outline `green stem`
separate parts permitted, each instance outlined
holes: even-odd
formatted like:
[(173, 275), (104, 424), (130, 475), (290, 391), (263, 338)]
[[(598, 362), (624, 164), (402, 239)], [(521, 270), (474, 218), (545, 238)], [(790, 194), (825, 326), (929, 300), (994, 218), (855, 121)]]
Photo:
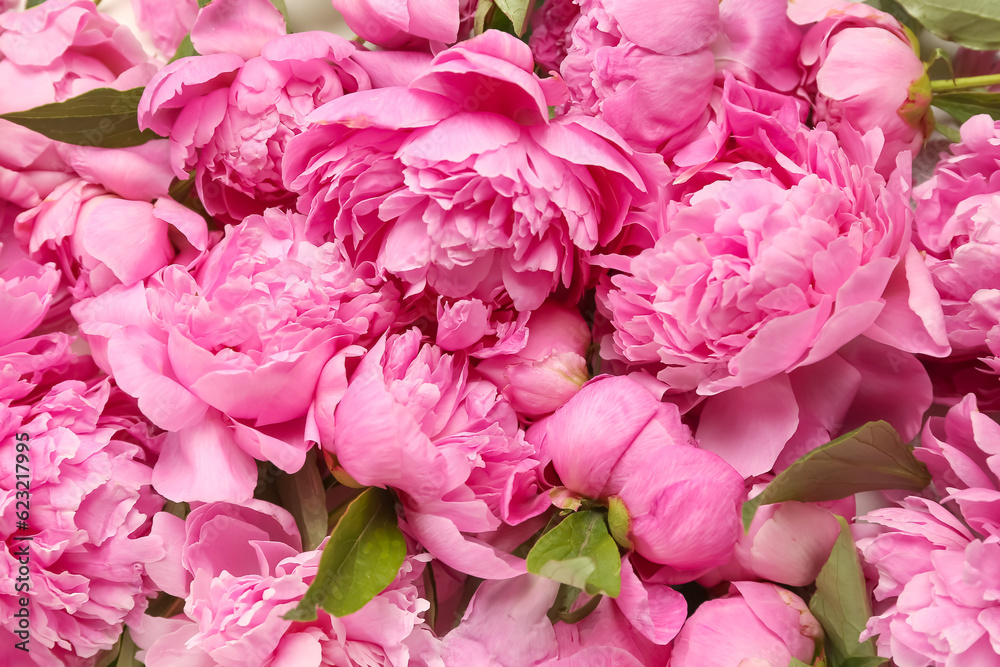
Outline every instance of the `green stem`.
[(993, 74), (980, 76), (937, 80), (931, 81), (931, 90), (934, 92), (940, 92), (954, 90), (983, 87), (995, 85), (1000, 85), (1000, 74)]

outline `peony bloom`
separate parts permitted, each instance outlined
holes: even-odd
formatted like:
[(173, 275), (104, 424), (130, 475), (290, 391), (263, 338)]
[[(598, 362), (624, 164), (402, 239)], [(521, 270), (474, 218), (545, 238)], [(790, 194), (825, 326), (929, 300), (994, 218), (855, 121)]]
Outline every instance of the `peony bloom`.
[(149, 81), (139, 105), (139, 125), (170, 139), (173, 174), (184, 180), (193, 168), (199, 197), (211, 214), (235, 223), (268, 207), (289, 207), (295, 198), (281, 184), (281, 161), (289, 139), (302, 130), (305, 117), (318, 106), (346, 93), (370, 88), (370, 78), (354, 60), (355, 46), (339, 36), (320, 31), (286, 35), (284, 22), (278, 10), (267, 0), (248, 2), (217, 0), (202, 10), (190, 34), (200, 56), (180, 59), (164, 67)]
[(956, 667), (960, 665), (995, 664), (1000, 653), (996, 647), (1000, 639), (995, 619), (1000, 611), (1000, 583), (995, 566), (1000, 556), (996, 522), (991, 523), (992, 535), (979, 537), (941, 505), (922, 498), (909, 497), (897, 508), (887, 508), (870, 513), (860, 519), (881, 526), (876, 536), (857, 540), (865, 561), (876, 571), (878, 584), (874, 591), (876, 615), (869, 620), (861, 640), (876, 636), (879, 654), (891, 658), (898, 667)]
[[(602, 354), (631, 363), (648, 365), (671, 392), (693, 391), (706, 396), (755, 383), (822, 359), (862, 333), (905, 350), (943, 356), (949, 350), (942, 328), (940, 305), (920, 256), (911, 244), (907, 162), (887, 182), (872, 169), (880, 147), (876, 136), (842, 147), (830, 131), (800, 129), (793, 134), (792, 167), (779, 152), (775, 165), (728, 164), (730, 179), (709, 182), (667, 209), (666, 232), (653, 247), (621, 263), (627, 271), (603, 281), (598, 291), (599, 302), (615, 326), (614, 335), (602, 343)], [(753, 144), (727, 156), (727, 161), (741, 158)]]
[(544, 14), (550, 22), (532, 42), (545, 58), (555, 58), (562, 49), (566, 50), (559, 69), (571, 92), (571, 109), (602, 118), (639, 151), (673, 154), (704, 127), (715, 88), (717, 70), (729, 71), (751, 84), (791, 92), (800, 76), (795, 60), (800, 34), (785, 16), (785, 0), (747, 2), (743, 0), (686, 0), (681, 3), (663, 3), (656, 0), (639, 0), (624, 3), (607, 0), (580, 0), (579, 17), (569, 24), (560, 40), (557, 30), (566, 21), (561, 4)]
[(27, 109), (44, 104), (62, 101), (98, 87), (126, 90), (144, 86), (157, 69), (127, 27), (119, 25), (115, 20), (98, 12), (94, 3), (83, 0), (54, 0), (21, 12), (7, 12), (0, 15), (0, 79), (6, 90), (17, 91), (17, 95), (6, 95), (0, 106), (2, 112)]
[(529, 49), (516, 38), (494, 30), (438, 53), (427, 70), (408, 84), (357, 93), (326, 104), (308, 118), (314, 125), (290, 142), (283, 169), (287, 186), (300, 194), (298, 209), (308, 214), (311, 228), (345, 241), (354, 253), (405, 280), (414, 294), (426, 288), (453, 299), (477, 298), (489, 305), (509, 299), (518, 311), (533, 310), (561, 286), (577, 291), (587, 276), (581, 261), (594, 248), (612, 245), (638, 217), (638, 209), (656, 201), (655, 187), (643, 165), (606, 125), (587, 117), (563, 117), (550, 121), (548, 105), (559, 103), (565, 91), (558, 80), (536, 78)]
[[(16, 230), (33, 257), (51, 260), (59, 266), (75, 297), (79, 299), (103, 292), (117, 284), (131, 285), (141, 281), (172, 262), (189, 263), (208, 247), (209, 235), (205, 221), (200, 215), (168, 198), (159, 198), (154, 205), (144, 201), (132, 201), (114, 196), (101, 187), (79, 179), (73, 179), (56, 188), (42, 203), (18, 216)], [(185, 252), (177, 253), (174, 243), (184, 246)]]
[(911, 40), (902, 25), (888, 14), (864, 4), (833, 0), (809, 0), (789, 4), (788, 15), (796, 24), (809, 27), (801, 42), (800, 63), (807, 69), (806, 87), (815, 97), (815, 120), (827, 122), (831, 129), (839, 134), (842, 124), (863, 132), (879, 127), (885, 136), (886, 148), (876, 168), (886, 177), (895, 168), (895, 155), (901, 151), (916, 152), (933, 129), (933, 116), (930, 112), (930, 84), (919, 55), (919, 49)]
[(1000, 453), (1000, 425), (978, 410), (976, 399), (970, 394), (950, 409), (945, 417), (930, 417), (914, 454), (926, 463), (932, 475), (934, 490), (946, 495), (941, 504), (919, 497), (908, 497), (897, 507), (876, 510), (860, 519), (879, 526), (875, 535), (858, 540), (858, 546), (877, 579), (875, 616), (870, 619), (862, 639), (877, 635), (879, 654), (891, 658), (899, 667), (947, 666), (993, 664), (1000, 658), (1000, 630), (995, 619), (1000, 618), (1000, 581), (995, 563), (1000, 562), (1000, 478), (997, 473), (997, 458)]
[(435, 663), (420, 656), (428, 650), (435, 653), (436, 643), (420, 617), (430, 604), (420, 597), (414, 583), (422, 574), (423, 564), (412, 559), (405, 561), (395, 581), (358, 612), (337, 619), (319, 608), (317, 621), (303, 623), (284, 620), (283, 615), (295, 608), (316, 575), (323, 547), (303, 553), (293, 517), (284, 509), (263, 501), (253, 500), (243, 505), (211, 503), (196, 506), (185, 520), (161, 512), (154, 519), (154, 533), (174, 546), (167, 559), (152, 572), (155, 580), (169, 592), (185, 599), (184, 613), (170, 619), (145, 617), (130, 629), (136, 642), (143, 650), (140, 657), (148, 667), (203, 664), (224, 667), (261, 667), (278, 664), (312, 667), (327, 665), (377, 665), (385, 667), (433, 667)]
[(444, 45), (456, 42), (463, 33), (467, 34), (477, 4), (476, 0), (391, 0), (387, 2), (376, 0), (333, 0), (333, 7), (341, 13), (349, 28), (366, 41), (388, 49), (418, 48), (426, 45), (428, 41)]
[[(287, 472), (301, 468), (305, 453), (304, 424), (323, 367), (330, 359), (356, 343), (369, 344), (388, 327), (397, 308), (397, 291), (374, 276), (368, 267), (355, 267), (347, 262), (338, 243), (315, 245), (304, 239), (304, 219), (271, 209), (230, 229), (193, 273), (175, 264), (162, 269), (144, 283), (114, 287), (97, 297), (79, 302), (72, 310), (101, 364), (124, 390), (137, 398), (140, 409), (158, 426), (172, 432), (157, 468), (156, 488), (174, 500), (243, 499), (250, 496), (256, 474), (252, 458), (272, 461)], [(217, 471), (191, 470), (196, 456), (217, 461), (224, 470), (238, 471), (239, 483)]]
[(478, 372), (495, 383), (519, 414), (532, 418), (540, 417), (552, 412), (576, 394), (589, 377), (585, 356), (590, 342), (590, 329), (577, 310), (551, 302), (547, 302), (531, 313), (527, 323), (527, 341), (525, 346), (515, 354), (499, 354), (485, 359), (476, 365)]
[(497, 386), (470, 371), (465, 354), (450, 355), (424, 342), (418, 329), (378, 341), (367, 353), (345, 387), (337, 383), (321, 384), (315, 408), (322, 443), (348, 475), (362, 485), (391, 487), (399, 492), (410, 533), (433, 555), (454, 569), (482, 578), (505, 578), (523, 572), (523, 562), (460, 533), (492, 533), (503, 523), (515, 524), (541, 513), (549, 504), (538, 495), (534, 474), (534, 449), (525, 441), (512, 406), (498, 394)]
[(916, 228), (920, 244), (926, 249), (926, 261), (942, 300), (948, 337), (956, 354), (982, 356), (986, 353), (988, 333), (1000, 320), (1000, 177), (996, 162), (1000, 155), (1000, 125), (984, 114), (970, 119), (961, 128), (962, 142), (952, 146), (951, 153), (938, 163), (931, 178), (913, 190), (917, 201)]
[(670, 667), (699, 667), (703, 665), (751, 665), (762, 667), (787, 667), (793, 657), (810, 665), (823, 641), (823, 629), (800, 597), (789, 591), (770, 583), (734, 582), (728, 596), (703, 603), (686, 622), (674, 642)]
[(535, 444), (543, 461), (550, 461), (562, 486), (550, 492), (556, 504), (573, 506), (583, 499), (622, 503), (628, 516), (627, 537), (638, 555), (676, 571), (675, 579), (688, 581), (727, 561), (739, 534), (739, 506), (744, 496), (743, 478), (717, 455), (697, 448), (675, 405), (659, 402), (648, 390), (630, 378), (605, 376), (592, 381), (551, 416), (530, 427), (528, 441)]
[[(98, 653), (113, 648), (126, 624), (137, 622), (156, 590), (146, 575), (146, 566), (165, 557), (163, 540), (149, 535), (151, 517), (164, 503), (151, 489), (149, 426), (134, 417), (135, 407), (105, 380), (91, 385), (71, 379), (49, 387), (36, 387), (40, 369), (25, 368), (43, 362), (59, 364), (51, 369), (67, 378), (66, 353), (52, 355), (36, 343), (29, 358), (8, 346), (0, 358), (0, 436), (6, 454), (0, 465), (0, 569), (4, 582), (0, 588), (0, 659), (4, 664), (52, 667), (92, 665)], [(30, 615), (28, 631), (18, 636), (18, 612), (24, 611), (26, 599)], [(18, 513), (27, 506), (27, 528)], [(25, 640), (28, 652), (18, 650), (14, 645)], [(24, 502), (29, 481), (30, 505)]]

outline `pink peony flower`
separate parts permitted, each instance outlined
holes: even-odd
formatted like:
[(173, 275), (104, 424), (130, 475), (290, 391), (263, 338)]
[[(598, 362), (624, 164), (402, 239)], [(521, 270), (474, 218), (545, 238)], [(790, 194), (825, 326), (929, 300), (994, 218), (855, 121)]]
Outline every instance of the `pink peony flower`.
[(895, 155), (901, 151), (916, 152), (933, 129), (933, 116), (930, 112), (930, 84), (919, 55), (919, 49), (910, 39), (902, 25), (889, 15), (868, 5), (837, 0), (809, 0), (789, 4), (788, 15), (796, 24), (809, 27), (801, 42), (800, 63), (807, 69), (806, 86), (815, 96), (815, 120), (827, 122), (833, 131), (840, 134), (840, 126), (847, 125), (863, 133), (878, 127), (885, 136), (886, 148), (876, 167), (886, 177), (895, 168)]
[[(581, 0), (579, 18), (567, 28), (565, 54), (559, 69), (571, 92), (571, 108), (603, 118), (638, 150), (671, 154), (687, 143), (706, 122), (715, 84), (717, 70), (728, 70), (750, 83), (791, 91), (800, 80), (795, 58), (800, 36), (785, 16), (784, 0), (762, 2), (698, 0), (669, 4), (648, 0), (621, 3), (610, 0)], [(536, 43), (553, 40), (545, 31)], [(553, 19), (563, 20), (562, 11), (553, 10)], [(557, 30), (558, 22), (546, 29)]]
[(417, 328), (404, 333), (381, 340), (370, 349), (346, 385), (322, 385), (317, 397), (316, 414), (323, 446), (336, 456), (336, 463), (359, 484), (391, 487), (399, 491), (410, 533), (432, 554), (454, 569), (482, 578), (504, 578), (523, 573), (523, 562), (461, 533), (493, 533), (504, 523), (515, 524), (542, 513), (548, 504), (536, 491), (534, 449), (525, 441), (512, 406), (498, 394), (497, 386), (471, 372), (464, 354), (449, 355), (423, 341)]
[[(76, 178), (60, 186), (38, 206), (18, 216), (17, 231), (33, 257), (51, 260), (61, 267), (63, 275), (77, 299), (103, 292), (117, 284), (131, 285), (143, 280), (173, 261), (189, 264), (208, 248), (209, 234), (204, 218), (168, 198), (159, 198), (155, 204), (116, 197), (100, 187)], [(185, 251), (179, 254), (173, 243), (182, 245)]]
[(18, 94), (5, 96), (0, 106), (0, 112), (18, 111), (57, 101), (62, 101), (98, 87), (108, 87), (123, 90), (144, 86), (156, 68), (128, 28), (120, 25), (113, 19), (98, 12), (94, 3), (83, 0), (54, 0), (21, 12), (0, 13), (0, 80), (7, 90), (17, 90)]
[(517, 311), (533, 310), (560, 287), (578, 291), (587, 274), (580, 260), (597, 247), (612, 245), (626, 227), (639, 220), (637, 209), (655, 202), (655, 187), (644, 164), (603, 124), (587, 117), (564, 117), (549, 121), (548, 105), (558, 103), (564, 90), (558, 80), (536, 78), (529, 49), (517, 39), (494, 30), (438, 53), (427, 70), (408, 85), (361, 92), (328, 103), (308, 118), (314, 125), (290, 142), (284, 166), (285, 183), (300, 194), (299, 209), (308, 213), (311, 227), (347, 242), (355, 254), (404, 279), (414, 294), (426, 288), (453, 299), (476, 298), (490, 305), (509, 297)]
[(583, 498), (623, 503), (629, 518), (627, 537), (639, 555), (678, 572), (675, 578), (689, 581), (728, 560), (739, 533), (738, 507), (744, 496), (743, 478), (717, 455), (697, 448), (687, 427), (682, 424), (676, 406), (659, 402), (648, 390), (630, 378), (603, 376), (592, 381), (551, 416), (531, 426), (527, 439), (538, 447), (541, 461), (550, 460), (562, 486), (550, 492), (556, 503), (572, 505)]
[(987, 665), (996, 663), (1000, 654), (1000, 631), (995, 620), (1000, 612), (1000, 585), (996, 565), (1000, 556), (996, 521), (991, 522), (989, 535), (984, 538), (976, 535), (959, 519), (939, 504), (923, 498), (909, 497), (896, 508), (888, 508), (869, 513), (862, 520), (880, 525), (877, 536), (858, 539), (858, 547), (877, 577), (875, 615), (869, 621), (861, 640), (877, 635), (879, 655), (889, 657), (900, 667)]
[(803, 600), (793, 593), (773, 584), (749, 582), (734, 582), (728, 596), (703, 603), (686, 622), (674, 642), (670, 667), (692, 667), (712, 664), (751, 665), (762, 667), (787, 667), (793, 657), (810, 665), (823, 641), (823, 630)]
[(748, 385), (820, 360), (861, 333), (906, 350), (944, 356), (949, 349), (943, 335), (939, 300), (916, 250), (910, 243), (907, 164), (886, 183), (871, 167), (880, 147), (872, 134), (863, 144), (841, 147), (830, 131), (802, 129), (792, 136), (797, 144), (791, 167), (779, 152), (775, 166), (733, 165), (732, 179), (712, 181), (668, 208), (665, 233), (653, 247), (622, 263), (628, 270), (601, 283), (599, 301), (615, 325), (615, 334), (602, 345), (603, 354), (635, 364), (649, 364), (671, 392), (696, 391), (703, 396)]
[[(173, 264), (151, 276), (145, 285), (118, 286), (75, 305), (73, 311), (94, 350), (97, 360), (124, 390), (137, 398), (141, 410), (157, 425), (171, 432), (154, 476), (157, 489), (174, 500), (241, 500), (249, 497), (256, 474), (252, 459), (269, 460), (289, 472), (301, 467), (307, 445), (304, 439), (305, 419), (325, 363), (355, 343), (369, 344), (388, 327), (396, 310), (398, 292), (374, 276), (368, 267), (348, 264), (338, 243), (314, 245), (305, 239), (303, 217), (271, 210), (230, 228), (193, 274)], [(199, 457), (216, 461), (221, 471), (191, 465)]]
[(477, 364), (476, 370), (496, 384), (518, 413), (531, 418), (541, 417), (552, 412), (575, 395), (589, 378), (585, 356), (590, 342), (590, 330), (584, 319), (575, 308), (569, 308), (553, 302), (547, 302), (531, 313), (526, 326), (528, 338), (525, 347), (514, 354), (502, 354), (490, 357)]
[(171, 139), (171, 165), (176, 176), (184, 180), (193, 168), (198, 194), (208, 211), (226, 221), (237, 222), (268, 207), (288, 207), (295, 199), (281, 184), (281, 161), (289, 139), (302, 130), (305, 117), (318, 106), (345, 93), (370, 88), (370, 78), (352, 58), (357, 48), (347, 40), (327, 32), (306, 32), (286, 36), (283, 18), (268, 0), (243, 1), (217, 0), (202, 10), (190, 34), (200, 56), (180, 59), (164, 67), (148, 84), (139, 105), (139, 124)]
[[(138, 621), (155, 589), (146, 575), (146, 566), (165, 557), (163, 540), (149, 535), (150, 517), (161, 508), (164, 501), (150, 490), (150, 458), (156, 445), (148, 436), (148, 426), (136, 417), (135, 407), (105, 380), (91, 385), (72, 379), (25, 395), (21, 390), (10, 396), (10, 371), (28, 390), (39, 378), (9, 346), (0, 358), (0, 374), (5, 378), (0, 393), (0, 437), (6, 455), (0, 463), (0, 570), (4, 578), (0, 590), (0, 659), (4, 664), (82, 667), (93, 664), (99, 652), (113, 648), (125, 625)], [(62, 360), (34, 345), (32, 362)], [(72, 377), (65, 367), (55, 368), (62, 377)], [(16, 647), (21, 641), (27, 652)]]
[(300, 539), (292, 516), (282, 508), (255, 499), (242, 506), (225, 503), (211, 503), (195, 507), (186, 520), (162, 513), (157, 515), (154, 532), (175, 547), (167, 561), (154, 572), (164, 588), (185, 599), (184, 614), (170, 619), (144, 617), (141, 623), (130, 628), (147, 667), (172, 667), (176, 665), (218, 665), (224, 667), (259, 667), (282, 664), (310, 667), (325, 665), (378, 665), (388, 667), (439, 665), (421, 655), (439, 650), (420, 616), (430, 605), (420, 597), (414, 582), (422, 575), (423, 563), (410, 559), (405, 561), (395, 581), (359, 611), (337, 619), (319, 608), (316, 622), (302, 623), (283, 620), (283, 615), (295, 608), (317, 573), (322, 548), (302, 553)]
[(386, 2), (375, 0), (333, 0), (333, 7), (341, 13), (349, 28), (366, 41), (388, 49), (418, 48), (426, 45), (428, 40), (433, 43), (452, 44), (469, 31), (471, 19), (478, 4), (473, 0), (393, 0)]
[(1000, 175), (995, 162), (1000, 156), (1000, 125), (984, 114), (968, 120), (961, 128), (962, 142), (951, 147), (951, 154), (939, 162), (932, 177), (913, 190), (917, 201), (916, 228), (920, 243), (927, 252), (925, 258), (942, 299), (948, 336), (956, 354), (982, 356), (987, 352), (987, 334), (1000, 320), (1000, 291), (997, 280), (1000, 275)]
[[(0, 323), (0, 352), (8, 344), (25, 337), (41, 323), (46, 315), (52, 302), (59, 284), (59, 273), (52, 264), (39, 264), (24, 256), (10, 261), (0, 261), (0, 312), (5, 313)], [(1, 251), (4, 244), (0, 244)]]

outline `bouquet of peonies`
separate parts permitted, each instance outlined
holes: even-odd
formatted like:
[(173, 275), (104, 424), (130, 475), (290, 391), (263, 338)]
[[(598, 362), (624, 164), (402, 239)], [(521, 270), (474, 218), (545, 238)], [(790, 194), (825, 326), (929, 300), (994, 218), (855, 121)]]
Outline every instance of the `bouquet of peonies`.
[[(1000, 161), (1000, 5), (979, 0), (873, 0), (332, 0), (353, 39), (322, 29), (280, 0), (138, 0), (98, 7), (90, 0), (0, 2), (0, 635), (0, 664), (16, 667), (707, 667), (994, 667), (1000, 664)], [(130, 29), (107, 12), (132, 14)]]

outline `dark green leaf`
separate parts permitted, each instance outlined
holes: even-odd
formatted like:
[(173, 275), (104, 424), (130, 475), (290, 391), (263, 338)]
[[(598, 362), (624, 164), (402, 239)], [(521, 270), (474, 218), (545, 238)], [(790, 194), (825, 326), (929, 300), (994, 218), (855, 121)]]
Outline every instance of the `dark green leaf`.
[(898, 0), (899, 4), (925, 27), (942, 38), (971, 48), (988, 50), (1000, 48), (1000, 3), (995, 0)]
[(859, 638), (872, 614), (867, 591), (858, 556), (847, 522), (843, 517), (837, 517), (841, 531), (828, 559), (816, 579), (816, 591), (809, 603), (809, 609), (821, 624), (826, 636), (826, 651), (830, 667), (841, 667), (849, 657), (873, 658), (877, 655), (872, 639), (860, 644)]
[(199, 55), (192, 43), (190, 34), (186, 34), (182, 39), (175, 53), (169, 62), (173, 62), (181, 58), (195, 56)]
[(616, 598), (619, 593), (621, 582), (620, 574), (621, 560), (616, 543), (609, 533), (603, 511), (590, 510), (573, 513), (549, 532), (542, 536), (528, 554), (526, 561), (528, 571), (584, 590), (590, 595), (603, 594)]
[(921, 29), (921, 24), (912, 16), (905, 11), (896, 0), (872, 0), (866, 3), (889, 14), (895, 18), (903, 25), (909, 29), (914, 33), (919, 33)]
[(1000, 119), (1000, 93), (964, 92), (936, 93), (932, 99), (932, 105), (941, 109), (953, 117), (960, 124), (965, 122), (974, 115), (987, 114), (996, 119)]
[(144, 132), (139, 130), (136, 110), (144, 88), (120, 91), (109, 88), (98, 88), (60, 103), (47, 104), (24, 111), (4, 114), (0, 117), (40, 133), (54, 140), (77, 145), (117, 148), (133, 146), (158, 138), (156, 134), (148, 130)]
[(887, 663), (888, 659), (876, 656), (875, 657), (865, 656), (854, 656), (847, 659), (835, 666), (831, 664), (831, 667), (878, 667)]
[(280, 475), (276, 481), (278, 493), (282, 501), (281, 505), (293, 515), (302, 537), (304, 551), (315, 550), (327, 535), (328, 517), (325, 491), (316, 461), (315, 448), (307, 453), (305, 463), (297, 473)]
[(311, 621), (317, 618), (317, 604), (334, 616), (344, 616), (357, 611), (395, 580), (406, 554), (406, 542), (397, 522), (394, 497), (389, 491), (373, 487), (366, 490), (352, 502), (331, 533), (330, 539), (323, 551), (317, 575), (298, 606), (283, 617), (288, 621)]
[(30, 9), (37, 6), (42, 4), (46, 0), (29, 0), (26, 4), (26, 9)]
[(143, 667), (143, 663), (135, 657), (137, 647), (131, 639), (128, 629), (125, 628), (116, 646), (116, 658), (107, 667)]
[(952, 143), (959, 143), (961, 140), (961, 136), (958, 129), (942, 123), (938, 123), (934, 126), (936, 130)]
[(492, 0), (496, 6), (511, 22), (515, 35), (520, 37), (525, 33), (534, 3), (534, 0)]
[(788, 501), (818, 502), (844, 498), (860, 492), (886, 489), (921, 490), (929, 484), (930, 477), (925, 466), (914, 457), (911, 449), (888, 423), (880, 421), (868, 423), (806, 454), (773, 479), (761, 494), (744, 504), (743, 511), (744, 526), (748, 528), (756, 509), (759, 505)]

